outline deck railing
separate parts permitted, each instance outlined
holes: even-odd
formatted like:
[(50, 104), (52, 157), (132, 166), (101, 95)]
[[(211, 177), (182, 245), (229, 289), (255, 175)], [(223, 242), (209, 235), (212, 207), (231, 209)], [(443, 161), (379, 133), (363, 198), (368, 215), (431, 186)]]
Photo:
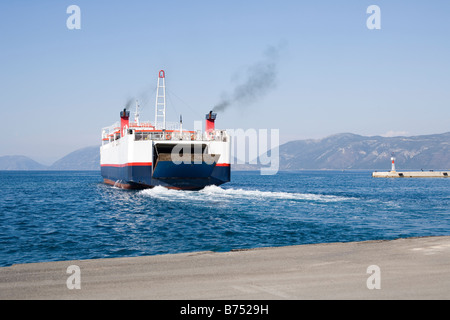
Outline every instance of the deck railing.
[[(163, 130), (159, 130), (157, 129), (149, 123), (141, 123), (138, 125), (135, 123), (130, 123), (130, 125), (125, 131), (124, 129), (126, 135), (131, 136), (134, 141), (144, 141), (148, 140), (161, 141), (227, 141), (229, 137), (225, 130), (214, 130), (210, 132), (194, 131), (185, 131), (187, 130), (180, 131), (179, 127), (174, 129), (174, 125), (170, 124), (172, 129), (167, 128)], [(103, 128), (102, 135), (102, 143), (104, 144), (118, 140), (122, 137), (122, 133), (118, 123), (113, 124), (115, 125)]]

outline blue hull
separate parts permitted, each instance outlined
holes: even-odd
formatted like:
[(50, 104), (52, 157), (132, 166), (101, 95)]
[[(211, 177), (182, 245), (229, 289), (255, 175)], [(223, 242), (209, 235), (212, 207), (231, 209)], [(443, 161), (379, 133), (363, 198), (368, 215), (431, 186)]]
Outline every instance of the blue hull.
[(230, 165), (211, 165), (204, 162), (201, 164), (182, 164), (176, 165), (169, 161), (167, 162), (159, 162), (154, 169), (152, 165), (135, 165), (113, 166), (101, 166), (101, 174), (104, 179), (105, 183), (128, 189), (137, 189), (150, 188), (156, 186), (162, 186), (173, 189), (181, 189), (198, 190), (210, 185), (220, 185), (230, 181)]

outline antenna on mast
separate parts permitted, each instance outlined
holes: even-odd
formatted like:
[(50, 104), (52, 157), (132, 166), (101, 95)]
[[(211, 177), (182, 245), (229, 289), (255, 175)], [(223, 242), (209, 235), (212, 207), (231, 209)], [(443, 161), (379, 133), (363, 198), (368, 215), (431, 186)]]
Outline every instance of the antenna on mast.
[(135, 118), (135, 122), (138, 127), (140, 125), (139, 120), (139, 111), (140, 105), (138, 104), (138, 100), (136, 100), (136, 105)]
[(159, 73), (158, 77), (156, 94), (155, 111), (155, 127), (159, 129), (165, 129), (166, 127), (166, 122), (165, 118), (166, 110), (166, 106), (165, 83), (165, 74), (164, 70), (160, 70)]

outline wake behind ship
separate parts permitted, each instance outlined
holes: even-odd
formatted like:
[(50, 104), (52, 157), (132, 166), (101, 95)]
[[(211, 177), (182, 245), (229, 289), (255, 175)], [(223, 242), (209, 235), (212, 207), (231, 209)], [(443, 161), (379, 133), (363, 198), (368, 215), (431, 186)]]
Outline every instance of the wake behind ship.
[(165, 119), (165, 72), (161, 70), (158, 76), (155, 110), (155, 123), (141, 122), (139, 118), (139, 106), (136, 102), (136, 109), (134, 121), (130, 122), (130, 112), (126, 108), (120, 112), (120, 122), (102, 130), (102, 145), (100, 149), (101, 174), (105, 183), (128, 189), (138, 189), (162, 186), (173, 189), (181, 189), (198, 190), (210, 185), (219, 185), (230, 181), (230, 162), (231, 146), (230, 137), (225, 130), (215, 130), (216, 114), (211, 111), (206, 116), (205, 131), (200, 130), (194, 131), (183, 130), (181, 118), (179, 123), (167, 123)]

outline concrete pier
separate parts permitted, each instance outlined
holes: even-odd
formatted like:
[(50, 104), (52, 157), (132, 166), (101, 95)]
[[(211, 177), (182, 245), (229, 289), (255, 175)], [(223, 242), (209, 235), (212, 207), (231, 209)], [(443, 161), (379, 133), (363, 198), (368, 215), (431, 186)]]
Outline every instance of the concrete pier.
[(378, 178), (448, 178), (449, 176), (450, 171), (396, 171), (391, 171), (387, 172), (373, 172), (372, 176)]
[[(138, 257), (22, 264), (0, 268), (0, 299), (169, 299), (212, 299), (216, 300), (229, 299), (381, 299), (450, 299), (450, 236), (443, 236), (377, 241), (304, 245), (225, 252), (199, 252)], [(78, 278), (80, 289), (73, 288), (76, 283), (73, 277), (75, 268), (79, 268)]]

